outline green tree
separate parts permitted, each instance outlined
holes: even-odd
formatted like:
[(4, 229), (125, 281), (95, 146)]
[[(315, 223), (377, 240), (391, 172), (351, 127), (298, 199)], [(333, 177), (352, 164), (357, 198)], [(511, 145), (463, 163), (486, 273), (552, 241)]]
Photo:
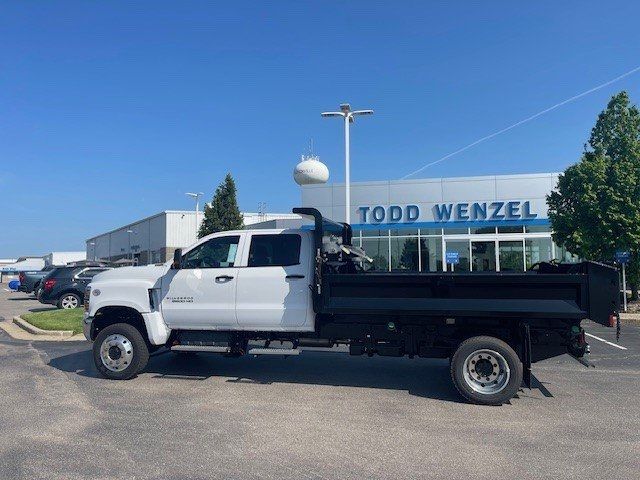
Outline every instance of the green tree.
[(629, 281), (634, 299), (638, 298), (640, 239), (640, 113), (636, 105), (631, 105), (628, 94), (623, 91), (612, 97), (605, 110), (599, 115), (583, 154), (579, 162), (569, 167), (560, 177), (556, 190), (547, 196), (554, 241), (569, 251), (586, 259), (608, 262), (613, 260), (616, 250), (628, 249), (632, 256), (628, 269)]
[(201, 238), (212, 233), (229, 230), (235, 230), (243, 228), (243, 219), (237, 204), (236, 191), (236, 186), (231, 174), (228, 173), (223, 181), (217, 188), (210, 205), (205, 205), (204, 216), (198, 235)]

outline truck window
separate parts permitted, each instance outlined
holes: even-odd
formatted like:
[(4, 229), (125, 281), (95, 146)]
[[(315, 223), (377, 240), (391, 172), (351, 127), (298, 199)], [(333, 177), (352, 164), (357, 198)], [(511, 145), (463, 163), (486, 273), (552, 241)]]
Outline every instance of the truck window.
[(223, 237), (214, 238), (196, 247), (187, 253), (184, 257), (183, 264), (183, 268), (191, 269), (200, 268), (226, 268), (233, 267), (235, 262), (240, 236), (227, 236)]
[(249, 254), (248, 267), (275, 266), (286, 266), (299, 264), (301, 241), (300, 235), (294, 234), (269, 234), (265, 235), (252, 235)]

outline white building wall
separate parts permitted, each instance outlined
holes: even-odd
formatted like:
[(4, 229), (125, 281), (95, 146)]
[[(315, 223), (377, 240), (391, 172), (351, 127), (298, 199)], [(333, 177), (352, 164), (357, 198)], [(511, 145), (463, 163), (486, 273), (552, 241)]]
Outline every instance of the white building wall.
[(258, 223), (269, 221), (278, 220), (298, 220), (302, 218), (299, 215), (291, 213), (269, 213), (247, 212), (241, 212), (241, 213), (245, 227)]
[[(187, 247), (196, 242), (197, 238), (195, 216), (195, 212), (175, 211), (168, 211), (166, 214), (166, 246), (170, 248), (182, 248)], [(198, 229), (202, 221), (204, 216), (202, 212), (198, 214)]]
[(75, 252), (52, 252), (44, 256), (45, 265), (50, 265), (61, 266), (71, 262), (75, 262), (85, 260), (87, 255), (85, 251), (77, 251)]
[[(420, 207), (420, 222), (433, 222), (432, 209), (435, 204), (453, 202), (529, 201), (533, 211), (541, 219), (547, 218), (546, 195), (555, 188), (559, 174), (555, 173), (472, 177), (463, 177), (352, 183), (351, 188), (351, 213), (352, 223), (358, 224), (361, 218), (357, 207), (379, 205), (383, 206), (412, 204)], [(314, 207), (319, 209), (323, 215), (336, 221), (345, 221), (345, 191), (344, 184), (303, 185), (302, 189), (302, 205), (306, 207)]]
[(87, 260), (95, 260), (103, 258), (108, 258), (110, 255), (110, 234), (105, 234), (90, 240), (87, 244)]
[[(116, 257), (122, 258), (142, 252), (158, 250), (164, 248), (165, 242), (166, 221), (164, 211), (162, 213), (149, 217), (87, 240), (87, 259), (92, 260), (106, 259)], [(131, 235), (127, 232), (131, 229)]]
[[(191, 245), (197, 241), (197, 237), (195, 225), (195, 212), (183, 211), (167, 211), (167, 235), (166, 237), (167, 247), (174, 248), (183, 248)], [(295, 214), (263, 213), (265, 214), (250, 212), (241, 212), (245, 227), (265, 221), (287, 219), (300, 219), (301, 217)], [(202, 211), (198, 216), (198, 230), (202, 222), (205, 214)]]
[(151, 218), (149, 221), (149, 246), (152, 251), (158, 251), (166, 247), (167, 229), (167, 219), (166, 215), (159, 215)]

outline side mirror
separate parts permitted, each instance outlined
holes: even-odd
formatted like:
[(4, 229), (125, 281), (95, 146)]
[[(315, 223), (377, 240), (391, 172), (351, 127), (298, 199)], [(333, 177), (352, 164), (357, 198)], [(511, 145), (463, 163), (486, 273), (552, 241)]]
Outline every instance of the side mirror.
[(173, 262), (171, 266), (172, 269), (181, 269), (182, 263), (182, 250), (183, 249), (179, 248), (174, 251)]

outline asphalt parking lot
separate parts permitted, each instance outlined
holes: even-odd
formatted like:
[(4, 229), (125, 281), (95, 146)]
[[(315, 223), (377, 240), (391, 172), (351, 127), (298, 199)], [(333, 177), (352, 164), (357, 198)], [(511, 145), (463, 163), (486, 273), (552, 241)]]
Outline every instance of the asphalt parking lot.
[[(350, 357), (341, 353), (306, 352), (295, 358), (229, 358), (200, 354), (190, 360), (161, 352), (153, 356), (145, 373), (125, 383), (98, 378), (87, 342), (32, 342), (12, 340), (0, 329), (0, 379), (2, 440), (0, 444), (0, 479), (171, 478), (320, 479), (403, 478), (455, 479), (598, 478), (637, 479), (640, 468), (640, 327), (624, 326), (620, 343), (626, 351), (592, 338), (592, 359), (598, 368), (587, 368), (566, 356), (535, 364), (536, 389), (521, 391), (509, 406), (483, 407), (462, 403), (450, 381), (446, 360)], [(39, 306), (22, 294), (0, 291), (0, 315), (9, 319), (18, 303), (24, 311)], [(615, 330), (588, 323), (587, 332), (614, 344)]]

